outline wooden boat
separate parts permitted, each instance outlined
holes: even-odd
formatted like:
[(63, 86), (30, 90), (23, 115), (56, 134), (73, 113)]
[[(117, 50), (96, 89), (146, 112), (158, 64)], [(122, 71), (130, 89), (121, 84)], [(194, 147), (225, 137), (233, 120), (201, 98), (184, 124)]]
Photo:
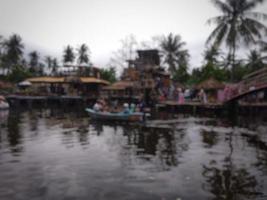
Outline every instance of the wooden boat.
[(142, 121), (143, 119), (143, 113), (139, 112), (129, 113), (120, 112), (116, 113), (108, 112), (96, 112), (95, 110), (88, 108), (86, 110), (89, 114), (89, 116), (93, 119), (99, 120), (103, 120), (110, 121), (110, 120), (114, 121), (118, 121), (133, 122)]

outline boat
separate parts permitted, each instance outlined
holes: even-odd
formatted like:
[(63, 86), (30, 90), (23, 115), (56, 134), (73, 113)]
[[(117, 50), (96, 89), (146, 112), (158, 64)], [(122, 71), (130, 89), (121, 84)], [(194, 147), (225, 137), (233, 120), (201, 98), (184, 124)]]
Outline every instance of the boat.
[(89, 116), (93, 119), (100, 120), (113, 121), (117, 121), (134, 122), (139, 122), (143, 120), (144, 113), (140, 112), (127, 113), (123, 112), (114, 113), (110, 112), (106, 112), (96, 111), (92, 109), (88, 108), (86, 110), (89, 114)]
[(5, 110), (9, 109), (9, 104), (4, 97), (5, 96), (0, 96), (0, 110)]

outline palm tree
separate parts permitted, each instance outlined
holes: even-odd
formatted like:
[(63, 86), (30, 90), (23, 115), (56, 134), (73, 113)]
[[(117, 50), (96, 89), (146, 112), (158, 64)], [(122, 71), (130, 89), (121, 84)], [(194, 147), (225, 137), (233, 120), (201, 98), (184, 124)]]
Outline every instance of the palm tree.
[(50, 70), (52, 69), (52, 65), (53, 59), (51, 56), (46, 56), (45, 58), (45, 62), (47, 65), (47, 69)]
[(89, 49), (87, 45), (86, 44), (82, 44), (78, 49), (78, 64), (88, 64), (89, 62)]
[(30, 67), (34, 67), (33, 68), (37, 66), (38, 66), (39, 62), (39, 57), (40, 59), (39, 53), (37, 51), (33, 51), (29, 53), (29, 57), (30, 57), (29, 63)]
[(73, 53), (73, 49), (69, 44), (64, 50), (63, 58), (63, 62), (66, 64), (67, 63), (73, 63), (75, 58), (74, 51)]
[(20, 36), (15, 34), (13, 34), (13, 35), (9, 37), (9, 39), (4, 42), (5, 54), (5, 61), (6, 65), (10, 68), (7, 70), (9, 70), (15, 65), (20, 63), (23, 53), (24, 45), (22, 44), (22, 40)]
[(2, 53), (3, 47), (3, 43), (4, 45), (3, 41), (3, 37), (0, 35), (0, 71), (3, 66), (2, 65), (2, 57), (3, 51)]
[(0, 35), (0, 62), (1, 60), (2, 52), (4, 45), (3, 36)]
[(57, 58), (53, 58), (55, 59), (52, 59), (52, 74), (55, 75), (57, 73), (58, 69), (58, 63)]
[(250, 72), (251, 72), (261, 69), (263, 66), (264, 68), (264, 62), (263, 64), (261, 53), (259, 51), (255, 50), (251, 50), (248, 56), (247, 61), (247, 67)]
[(177, 70), (183, 68), (183, 70), (187, 71), (188, 63), (189, 59), (189, 55), (188, 50), (184, 49), (184, 47), (186, 43), (182, 41), (180, 35), (173, 35), (171, 32), (167, 37), (163, 37), (161, 43), (160, 47), (161, 45), (162, 53), (164, 58), (163, 62), (167, 64), (168, 66), (168, 68), (172, 75), (174, 75)]
[(248, 45), (255, 42), (262, 37), (262, 31), (267, 31), (267, 28), (258, 20), (267, 18), (266, 14), (251, 11), (259, 4), (264, 2), (264, 0), (224, 0), (226, 1), (218, 0), (212, 0), (213, 4), (222, 12), (222, 15), (209, 19), (208, 22), (209, 24), (213, 23), (216, 24), (216, 28), (212, 32), (208, 38), (206, 43), (213, 43), (213, 45), (220, 46), (224, 41), (229, 50), (229, 63), (232, 67), (232, 78), (235, 64), (236, 51), (241, 43)]
[[(260, 49), (263, 53), (267, 53), (267, 42), (263, 40), (259, 42), (260, 45)], [(267, 55), (264, 55), (262, 58), (262, 60), (265, 60), (263, 61), (267, 60)]]
[(205, 59), (206, 63), (210, 63), (214, 65), (219, 65), (219, 56), (221, 55), (221, 51), (215, 46), (211, 46), (211, 47), (206, 49), (204, 52), (204, 61)]

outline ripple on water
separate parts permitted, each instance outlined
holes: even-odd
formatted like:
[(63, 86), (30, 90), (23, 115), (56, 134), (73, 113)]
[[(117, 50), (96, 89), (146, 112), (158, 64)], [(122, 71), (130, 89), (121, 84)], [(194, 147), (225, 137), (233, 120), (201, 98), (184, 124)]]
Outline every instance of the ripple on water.
[(230, 195), (235, 199), (259, 199), (267, 195), (267, 148), (266, 123), (256, 126), (233, 125), (223, 119), (189, 117), (174, 119), (167, 124), (161, 120), (150, 122), (149, 127), (142, 127), (125, 125), (90, 123), (87, 118), (75, 111), (65, 112), (59, 110), (45, 109), (44, 110), (16, 113), (11, 112), (0, 132), (0, 199), (118, 199), (221, 199)]

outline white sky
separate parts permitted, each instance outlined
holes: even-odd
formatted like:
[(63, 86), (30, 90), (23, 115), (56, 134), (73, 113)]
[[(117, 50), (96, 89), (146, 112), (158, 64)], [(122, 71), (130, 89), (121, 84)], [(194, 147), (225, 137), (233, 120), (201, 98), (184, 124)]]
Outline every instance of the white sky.
[[(56, 56), (61, 59), (63, 48), (69, 44), (76, 48), (79, 44), (86, 43), (90, 48), (92, 53), (91, 58), (92, 62), (97, 66), (104, 67), (109, 60), (111, 54), (119, 48), (121, 39), (130, 34), (134, 34), (138, 41), (149, 40), (152, 36), (171, 33), (180, 34), (186, 43), (191, 55), (191, 67), (200, 66), (202, 59), (202, 54), (204, 47), (205, 41), (213, 27), (206, 24), (207, 19), (220, 14), (209, 0), (0, 0), (0, 35), (8, 36), (13, 33), (17, 33), (21, 36), (26, 47), (31, 50), (35, 49), (41, 52), (43, 56), (47, 55)], [(267, 12), (267, 3), (255, 9), (262, 12)]]

